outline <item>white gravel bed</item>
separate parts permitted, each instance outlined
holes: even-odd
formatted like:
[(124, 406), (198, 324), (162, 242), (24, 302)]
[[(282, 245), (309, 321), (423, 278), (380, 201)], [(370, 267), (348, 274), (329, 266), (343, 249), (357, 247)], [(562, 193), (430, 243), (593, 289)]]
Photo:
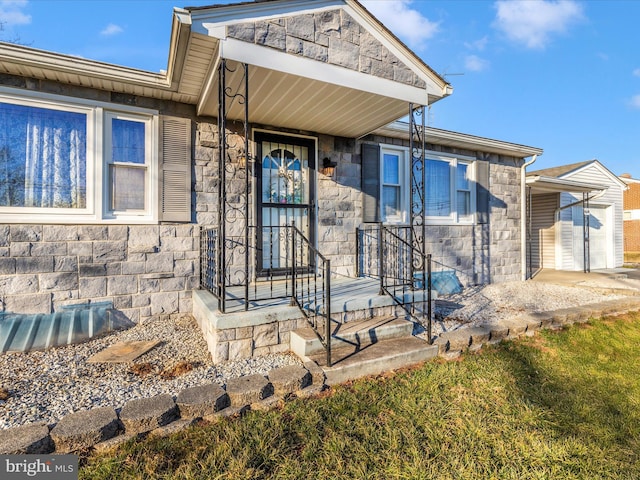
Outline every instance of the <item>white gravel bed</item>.
[[(9, 398), (5, 401), (0, 400), (0, 428), (7, 428), (38, 421), (53, 423), (72, 412), (103, 406), (121, 408), (128, 400), (166, 393), (176, 396), (183, 388), (215, 382), (224, 385), (228, 379), (254, 373), (267, 374), (272, 368), (299, 363), (299, 359), (291, 354), (272, 355), (214, 366), (209, 355), (202, 333), (192, 317), (187, 315), (170, 319), (145, 321), (127, 330), (116, 332), (86, 343), (26, 353), (0, 353), (0, 386), (9, 391)], [(161, 340), (162, 344), (134, 360), (133, 365), (149, 364), (151, 372), (145, 375), (135, 374), (130, 371), (132, 364), (114, 363), (87, 364), (87, 359), (104, 348), (120, 341)], [(181, 362), (195, 362), (195, 368), (168, 381), (160, 377), (161, 372)]]
[(435, 336), (467, 325), (476, 325), (489, 321), (506, 319), (527, 312), (541, 312), (550, 311), (620, 298), (620, 295), (598, 293), (586, 288), (566, 286), (530, 281), (520, 281), (465, 288), (462, 293), (453, 295), (441, 296), (436, 300), (435, 317), (433, 332)]

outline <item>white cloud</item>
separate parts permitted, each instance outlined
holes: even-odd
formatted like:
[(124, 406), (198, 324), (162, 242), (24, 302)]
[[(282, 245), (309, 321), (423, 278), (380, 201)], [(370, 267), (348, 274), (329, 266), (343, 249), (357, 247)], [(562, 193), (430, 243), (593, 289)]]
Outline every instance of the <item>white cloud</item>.
[(4, 0), (0, 2), (0, 23), (7, 26), (31, 24), (32, 16), (25, 13), (21, 10), (26, 7), (28, 3), (26, 0)]
[(636, 109), (640, 109), (640, 94), (636, 95), (635, 95), (630, 99), (629, 103), (631, 107)]
[(497, 0), (494, 5), (497, 11), (496, 17), (493, 26), (503, 32), (507, 37), (516, 42), (524, 44), (529, 48), (542, 49), (548, 44), (554, 34), (564, 33), (571, 25), (584, 19), (583, 9), (581, 5), (574, 0)]
[(633, 70), (633, 75), (639, 77), (640, 77), (640, 68), (637, 68)]
[(99, 33), (104, 36), (109, 36), (116, 35), (123, 32), (123, 30), (120, 26), (110, 23)]
[(411, 8), (413, 0), (389, 0), (385, 1), (375, 0), (363, 0), (362, 4), (380, 21), (390, 30), (396, 34), (411, 47), (415, 48), (423, 46), (424, 42), (432, 37), (438, 32), (439, 26), (438, 22), (432, 22), (421, 14), (418, 10)]
[(489, 62), (475, 55), (468, 55), (465, 59), (465, 68), (470, 71), (479, 72), (485, 70), (489, 67)]
[(464, 43), (465, 47), (471, 50), (483, 51), (486, 47), (487, 44), (489, 40), (488, 36), (485, 36), (480, 39), (476, 40), (472, 42), (466, 42)]

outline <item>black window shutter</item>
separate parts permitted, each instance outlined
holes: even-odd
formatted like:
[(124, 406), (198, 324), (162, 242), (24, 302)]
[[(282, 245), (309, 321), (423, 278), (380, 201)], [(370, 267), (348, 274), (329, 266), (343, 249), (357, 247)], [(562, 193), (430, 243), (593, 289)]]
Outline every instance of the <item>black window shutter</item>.
[(378, 222), (380, 218), (379, 198), (380, 194), (380, 150), (378, 145), (362, 143), (362, 169), (363, 213), (363, 222)]
[(476, 161), (476, 193), (477, 197), (476, 201), (477, 211), (477, 222), (480, 224), (484, 224), (489, 223), (490, 203), (490, 192), (489, 177), (490, 161)]

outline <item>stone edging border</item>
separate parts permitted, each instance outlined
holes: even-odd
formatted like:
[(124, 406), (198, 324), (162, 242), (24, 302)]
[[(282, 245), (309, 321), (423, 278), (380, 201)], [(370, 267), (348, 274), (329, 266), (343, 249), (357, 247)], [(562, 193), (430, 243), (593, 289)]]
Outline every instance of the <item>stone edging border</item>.
[[(41, 422), (0, 430), (0, 454), (33, 454), (68, 453), (94, 448), (99, 451), (109, 450), (135, 437), (147, 435), (166, 436), (183, 429), (202, 419), (214, 422), (221, 418), (236, 416), (251, 410), (266, 410), (274, 407), (287, 396), (308, 397), (326, 389), (324, 372), (315, 362), (305, 362), (304, 366), (293, 365), (272, 369), (267, 376), (255, 374), (228, 380), (226, 389), (215, 383), (185, 388), (175, 398), (168, 394), (130, 400), (119, 410), (109, 407), (103, 407), (71, 413), (52, 426)], [(592, 318), (640, 310), (640, 296), (629, 296), (624, 298), (547, 312), (523, 314), (513, 318), (466, 327), (441, 334), (433, 343), (439, 347), (439, 356), (446, 359), (455, 359), (467, 350), (478, 350), (485, 344), (491, 344), (525, 335), (534, 335), (539, 329), (557, 329), (576, 323), (583, 323)]]
[(250, 410), (264, 410), (274, 407), (287, 396), (307, 397), (325, 390), (325, 376), (321, 368), (311, 361), (303, 365), (293, 365), (272, 369), (267, 376), (254, 374), (228, 380), (226, 389), (215, 383), (185, 388), (175, 398), (168, 394), (130, 400), (119, 410), (109, 407), (101, 407), (71, 413), (52, 425), (41, 422), (0, 430), (0, 454), (34, 454), (67, 453), (82, 451), (93, 447), (97, 450), (109, 450), (133, 438), (146, 435), (165, 436), (183, 429), (202, 419), (213, 422), (222, 418), (240, 415)]

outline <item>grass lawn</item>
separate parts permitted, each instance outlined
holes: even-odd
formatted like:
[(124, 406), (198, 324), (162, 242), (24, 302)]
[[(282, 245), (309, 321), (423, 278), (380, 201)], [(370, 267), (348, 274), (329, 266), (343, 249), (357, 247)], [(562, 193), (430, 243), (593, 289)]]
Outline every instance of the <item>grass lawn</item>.
[(640, 479), (640, 314), (634, 313), (498, 345), (451, 362), (431, 361), (415, 369), (338, 387), (325, 397), (287, 402), (281, 409), (268, 412), (251, 412), (241, 419), (196, 426), (171, 437), (130, 443), (109, 454), (90, 456), (80, 471), (80, 478), (123, 479), (127, 478), (242, 479), (247, 478), (300, 479), (578, 479)]

